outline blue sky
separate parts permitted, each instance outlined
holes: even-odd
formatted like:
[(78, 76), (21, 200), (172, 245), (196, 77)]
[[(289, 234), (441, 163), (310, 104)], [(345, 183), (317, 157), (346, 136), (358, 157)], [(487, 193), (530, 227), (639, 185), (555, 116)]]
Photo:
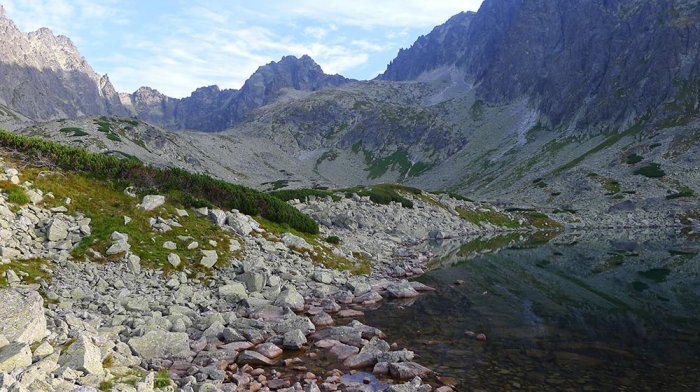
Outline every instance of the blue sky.
[(190, 1), (170, 0), (0, 0), (9, 16), (23, 32), (47, 26), (56, 33), (69, 36), (98, 73), (107, 73), (118, 91), (132, 92), (145, 84), (173, 97), (187, 96), (197, 87), (216, 84), (224, 88), (237, 88), (260, 66), (289, 54), (298, 56), (309, 53), (327, 73), (338, 73), (355, 79), (370, 79), (381, 73), (400, 48), (410, 46), (418, 36), (426, 33), (460, 11), (477, 10), (483, 0), (362, 0), (344, 1), (326, 0)]

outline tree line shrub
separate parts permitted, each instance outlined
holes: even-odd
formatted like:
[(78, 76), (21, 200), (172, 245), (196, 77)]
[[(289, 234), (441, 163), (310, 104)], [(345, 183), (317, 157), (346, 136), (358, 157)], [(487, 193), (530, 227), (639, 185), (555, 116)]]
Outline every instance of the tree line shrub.
[(0, 130), (0, 145), (17, 150), (23, 154), (50, 162), (63, 170), (84, 172), (99, 179), (122, 180), (141, 188), (152, 188), (162, 192), (177, 191), (189, 196), (188, 200), (200, 200), (205, 200), (212, 204), (228, 209), (236, 209), (248, 215), (259, 215), (271, 221), (287, 225), (302, 232), (318, 234), (318, 224), (313, 220), (282, 200), (268, 194), (213, 178), (207, 175), (191, 173), (179, 168), (159, 168), (148, 166), (133, 158), (120, 159), (115, 157), (89, 152), (82, 148), (63, 145), (40, 138), (18, 135), (11, 132)]

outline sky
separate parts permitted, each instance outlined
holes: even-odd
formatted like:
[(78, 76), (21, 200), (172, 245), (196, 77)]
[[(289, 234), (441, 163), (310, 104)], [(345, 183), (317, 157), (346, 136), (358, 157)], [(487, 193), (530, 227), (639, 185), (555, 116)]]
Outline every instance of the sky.
[(171, 97), (186, 97), (198, 87), (216, 84), (223, 88), (240, 88), (244, 82), (258, 67), (287, 55), (309, 55), (329, 74), (337, 73), (353, 79), (370, 79), (382, 72), (401, 48), (409, 47), (417, 38), (461, 11), (476, 11), (483, 0), (260, 0), (254, 1), (228, 0), (0, 0), (10, 18), (25, 32), (44, 27), (71, 38), (91, 66), (100, 74), (107, 73), (118, 92), (132, 92), (142, 86), (152, 87)]

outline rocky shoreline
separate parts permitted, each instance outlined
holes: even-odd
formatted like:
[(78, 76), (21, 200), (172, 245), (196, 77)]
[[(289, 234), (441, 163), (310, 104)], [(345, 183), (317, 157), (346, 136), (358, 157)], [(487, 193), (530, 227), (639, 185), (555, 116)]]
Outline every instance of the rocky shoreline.
[[(33, 198), (28, 205), (17, 207), (3, 198), (3, 223), (12, 234), (3, 238), (3, 263), (9, 288), (0, 290), (2, 328), (0, 334), (0, 390), (85, 391), (99, 389), (122, 391), (174, 390), (193, 391), (278, 390), (334, 391), (345, 390), (430, 391), (437, 384), (432, 372), (414, 361), (414, 352), (391, 345), (383, 332), (353, 319), (362, 315), (362, 309), (388, 298), (410, 298), (432, 289), (404, 278), (422, 274), (430, 254), (411, 251), (411, 246), (431, 238), (473, 234), (484, 229), (469, 224), (443, 209), (423, 206), (418, 214), (395, 205), (381, 206), (359, 197), (328, 205), (325, 200), (311, 200), (300, 208), (324, 213), (321, 233), (341, 235), (344, 241), (332, 250), (336, 255), (381, 260), (371, 265), (372, 273), (365, 276), (319, 266), (312, 258), (317, 251), (305, 239), (289, 233), (278, 235), (265, 230), (254, 219), (234, 211), (208, 210), (178, 211), (178, 215), (200, 214), (239, 238), (229, 246), (243, 254), (224, 268), (211, 268), (207, 273), (169, 272), (141, 267), (141, 259), (131, 252), (128, 235), (116, 231), (111, 234), (112, 245), (106, 251), (104, 263), (73, 260), (70, 250), (91, 232), (89, 218), (65, 215), (66, 208), (39, 208), (46, 195), (25, 181), (22, 185)], [(11, 269), (33, 257), (41, 257), (48, 261), (43, 267), (51, 278), (34, 282)], [(153, 232), (178, 224), (178, 216), (164, 216), (152, 221)], [(143, 209), (157, 210), (165, 199), (159, 195), (147, 195), (139, 204)], [(210, 267), (216, 262), (217, 252), (202, 250), (201, 266)], [(419, 230), (416, 221), (439, 218), (437, 229)], [(197, 238), (182, 238), (182, 243), (163, 243), (164, 248), (192, 247)], [(5, 168), (13, 183), (20, 184), (17, 169)], [(358, 369), (368, 371), (362, 378), (352, 377)], [(174, 266), (184, 261), (168, 256), (168, 262)]]

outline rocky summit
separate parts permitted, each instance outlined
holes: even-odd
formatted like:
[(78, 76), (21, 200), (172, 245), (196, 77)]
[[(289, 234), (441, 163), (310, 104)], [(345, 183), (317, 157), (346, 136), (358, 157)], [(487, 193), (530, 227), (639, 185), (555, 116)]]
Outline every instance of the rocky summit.
[[(324, 391), (589, 390), (652, 388), (634, 377), (650, 375), (677, 390), (692, 390), (693, 356), (669, 356), (676, 338), (694, 350), (698, 309), (692, 277), (697, 275), (700, 175), (700, 2), (696, 0), (484, 0), (477, 12), (459, 12), (403, 48), (375, 78), (356, 80), (327, 72), (309, 55), (287, 55), (259, 67), (238, 87), (200, 86), (184, 99), (166, 96), (167, 86), (142, 86), (132, 93), (121, 93), (83, 57), (73, 40), (45, 28), (23, 33), (0, 6), (0, 391)], [(663, 358), (654, 357), (654, 347), (636, 356), (637, 347), (669, 342)], [(321, 64), (342, 47), (313, 45)], [(668, 247), (652, 238), (669, 234)], [(596, 238), (590, 250), (578, 240)], [(306, 35), (326, 36), (309, 27)]]

